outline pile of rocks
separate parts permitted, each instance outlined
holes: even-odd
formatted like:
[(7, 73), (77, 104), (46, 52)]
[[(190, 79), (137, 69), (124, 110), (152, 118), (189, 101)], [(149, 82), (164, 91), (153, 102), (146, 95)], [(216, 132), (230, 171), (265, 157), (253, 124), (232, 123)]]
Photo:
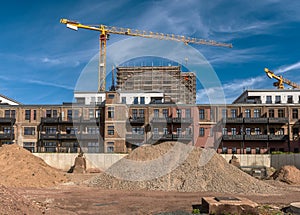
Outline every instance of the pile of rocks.
[(296, 166), (292, 166), (286, 165), (288, 166), (284, 166), (275, 172), (271, 177), (275, 180), (281, 181), (290, 184), (300, 184), (300, 170), (295, 167)]

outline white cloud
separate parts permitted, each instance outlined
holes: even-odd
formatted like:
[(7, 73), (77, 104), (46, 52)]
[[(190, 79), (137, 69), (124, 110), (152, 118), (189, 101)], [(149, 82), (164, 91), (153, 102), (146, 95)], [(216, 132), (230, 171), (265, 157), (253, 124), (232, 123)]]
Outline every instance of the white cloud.
[(292, 70), (299, 69), (300, 69), (300, 60), (299, 62), (289, 65), (282, 66), (274, 70), (274, 73), (277, 74), (284, 73)]
[(28, 83), (32, 84), (36, 84), (44, 86), (49, 86), (53, 87), (66, 89), (69, 90), (74, 90), (74, 87), (72, 86), (70, 86), (62, 84), (48, 82), (44, 81), (36, 80), (32, 80), (28, 79), (30, 80), (24, 80), (22, 81)]

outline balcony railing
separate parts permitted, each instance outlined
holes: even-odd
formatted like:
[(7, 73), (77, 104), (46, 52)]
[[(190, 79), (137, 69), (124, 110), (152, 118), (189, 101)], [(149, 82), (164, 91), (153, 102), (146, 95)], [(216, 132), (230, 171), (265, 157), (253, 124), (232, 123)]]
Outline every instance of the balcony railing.
[(270, 142), (272, 140), (281, 140), (279, 141), (287, 140), (288, 139), (288, 135), (277, 135), (271, 134), (270, 136), (269, 134), (269, 138)]
[(0, 120), (0, 124), (14, 124), (16, 120), (15, 118), (5, 117), (1, 117)]
[(144, 140), (144, 134), (126, 134), (126, 139), (129, 140)]
[(152, 139), (155, 140), (169, 141), (172, 140), (192, 140), (193, 136), (194, 135), (178, 134), (153, 134)]
[(76, 134), (59, 134), (58, 137), (60, 139), (66, 140), (67, 139), (77, 139), (77, 138)]
[(129, 118), (130, 125), (131, 124), (144, 124), (145, 122), (145, 118), (143, 117), (135, 117), (133, 118)]
[(268, 123), (268, 118), (244, 118), (244, 123)]
[(223, 123), (227, 123), (227, 124), (231, 123), (238, 124), (243, 123), (243, 118), (224, 118), (222, 119)]
[(283, 124), (288, 123), (288, 118), (282, 117), (278, 118), (269, 118), (269, 123), (278, 123)]
[(223, 140), (243, 140), (243, 135), (223, 135)]
[(172, 118), (168, 117), (154, 117), (151, 122), (154, 123), (162, 123), (167, 124), (168, 123), (172, 123)]
[(99, 136), (99, 134), (93, 133), (94, 134), (88, 133), (85, 133), (81, 134), (77, 134), (77, 137), (81, 140), (98, 140)]
[(173, 123), (182, 123), (180, 124), (188, 123), (189, 124), (193, 122), (193, 119), (191, 118), (186, 118), (176, 117), (178, 118), (174, 118), (172, 119)]
[(268, 139), (268, 135), (245, 135), (245, 140), (262, 140), (267, 141)]
[(40, 136), (41, 139), (58, 139), (58, 134), (46, 134), (48, 133), (44, 134), (42, 133)]
[(0, 139), (3, 140), (7, 140), (14, 139), (15, 135), (14, 137), (14, 133), (1, 133), (0, 135)]

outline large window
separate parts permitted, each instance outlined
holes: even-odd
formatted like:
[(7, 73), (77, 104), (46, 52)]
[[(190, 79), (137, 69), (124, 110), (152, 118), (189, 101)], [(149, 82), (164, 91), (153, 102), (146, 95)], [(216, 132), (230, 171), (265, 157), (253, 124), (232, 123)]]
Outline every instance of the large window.
[(108, 118), (114, 118), (114, 107), (108, 107)]
[(245, 112), (245, 118), (250, 118), (251, 116), (251, 110), (250, 109), (246, 109)]
[(227, 118), (227, 109), (222, 109), (222, 118)]
[(231, 109), (231, 116), (232, 118), (236, 118), (237, 117), (236, 113), (237, 115), (237, 110), (235, 109)]
[(145, 97), (140, 97), (140, 104), (145, 104)]
[(277, 104), (281, 103), (281, 96), (277, 96), (279, 95), (275, 96), (275, 103)]
[(35, 142), (23, 142), (23, 148), (24, 148), (33, 153), (35, 150), (34, 151), (35, 147)]
[(88, 153), (99, 153), (100, 152), (99, 147), (99, 143), (97, 142), (88, 142)]
[(185, 109), (185, 117), (187, 118), (191, 118), (191, 109)]
[(163, 115), (165, 118), (169, 116), (168, 109), (163, 109)]
[(24, 127), (24, 135), (35, 135), (35, 127)]
[(266, 96), (266, 104), (272, 104), (272, 96)]
[(52, 117), (51, 112), (53, 111), (49, 110), (46, 110), (46, 117), (48, 118)]
[(133, 127), (132, 130), (132, 134), (136, 134), (143, 135), (144, 133), (144, 128), (140, 127)]
[(292, 109), (292, 118), (294, 119), (298, 119), (298, 109)]
[(114, 135), (114, 126), (108, 126), (108, 135)]
[(122, 104), (126, 104), (126, 97), (121, 97), (121, 102)]
[(36, 120), (37, 118), (37, 111), (35, 109), (33, 112), (33, 120)]
[(45, 144), (45, 152), (56, 152), (56, 142), (45, 142), (44, 146)]
[(231, 133), (232, 135), (236, 135), (236, 128), (231, 128)]
[(203, 109), (199, 109), (199, 119), (205, 119), (205, 110)]
[(285, 113), (284, 109), (278, 109), (278, 117), (280, 118), (285, 117)]
[(145, 117), (145, 113), (144, 109), (139, 109), (139, 116), (140, 118), (144, 118)]
[(200, 127), (199, 130), (199, 136), (201, 137), (205, 136), (205, 131), (204, 127)]
[(138, 97), (134, 97), (133, 105), (134, 104), (138, 104)]
[(274, 118), (275, 116), (274, 109), (269, 109), (268, 113), (269, 111), (269, 116), (270, 118)]
[(25, 120), (30, 120), (31, 112), (31, 110), (25, 110)]
[(222, 130), (222, 134), (225, 135), (229, 134), (228, 133), (228, 129), (227, 128), (223, 128)]
[(251, 135), (251, 128), (246, 128), (246, 135)]
[(292, 95), (288, 95), (287, 98), (287, 103), (293, 103), (293, 96)]
[(87, 127), (87, 130), (88, 134), (98, 134), (99, 132), (99, 128), (97, 127)]
[(163, 128), (163, 134), (166, 135), (169, 133), (168, 130), (168, 128)]
[(182, 117), (182, 110), (180, 109), (176, 109), (177, 117), (180, 118)]
[(259, 118), (261, 114), (260, 111), (260, 109), (254, 109), (254, 118)]
[(255, 134), (258, 135), (260, 134), (260, 128), (255, 128)]
[(107, 152), (109, 153), (113, 153), (114, 151), (114, 142), (107, 142)]
[(46, 127), (45, 130), (46, 134), (56, 134), (57, 130), (57, 128), (55, 127)]
[(72, 120), (72, 117), (73, 113), (72, 109), (68, 109), (70, 110), (67, 110), (67, 118), (68, 120)]
[(89, 109), (89, 119), (91, 119), (95, 118), (94, 109)]
[(154, 109), (154, 118), (158, 118), (159, 116), (159, 109)]

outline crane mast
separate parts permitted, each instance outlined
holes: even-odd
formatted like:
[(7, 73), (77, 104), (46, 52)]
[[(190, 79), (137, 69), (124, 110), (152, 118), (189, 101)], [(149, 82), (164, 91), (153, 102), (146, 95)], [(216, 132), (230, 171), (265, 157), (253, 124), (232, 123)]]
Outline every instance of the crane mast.
[(221, 47), (232, 48), (232, 44), (223, 43), (217, 42), (213, 40), (207, 40), (195, 38), (187, 37), (179, 35), (159, 33), (150, 31), (145, 31), (134, 29), (116, 27), (103, 25), (85, 25), (75, 21), (71, 21), (67, 19), (61, 19), (59, 23), (65, 24), (69, 28), (76, 31), (80, 28), (89, 30), (98, 31), (100, 32), (100, 47), (99, 60), (98, 83), (98, 92), (104, 92), (106, 87), (106, 48), (108, 39), (110, 34), (114, 34), (132, 36), (147, 38), (151, 38), (163, 40), (170, 40), (180, 42), (187, 44), (191, 43), (194, 44), (206, 45), (215, 46)]
[(271, 79), (273, 78), (277, 80), (278, 81), (273, 83), (273, 85), (277, 87), (277, 89), (284, 89), (284, 84), (286, 84), (294, 88), (300, 89), (300, 85), (299, 85), (296, 83), (291, 81), (291, 80), (284, 78), (281, 76), (276, 75), (271, 71), (267, 68), (264, 69), (266, 70), (264, 70), (269, 78)]

